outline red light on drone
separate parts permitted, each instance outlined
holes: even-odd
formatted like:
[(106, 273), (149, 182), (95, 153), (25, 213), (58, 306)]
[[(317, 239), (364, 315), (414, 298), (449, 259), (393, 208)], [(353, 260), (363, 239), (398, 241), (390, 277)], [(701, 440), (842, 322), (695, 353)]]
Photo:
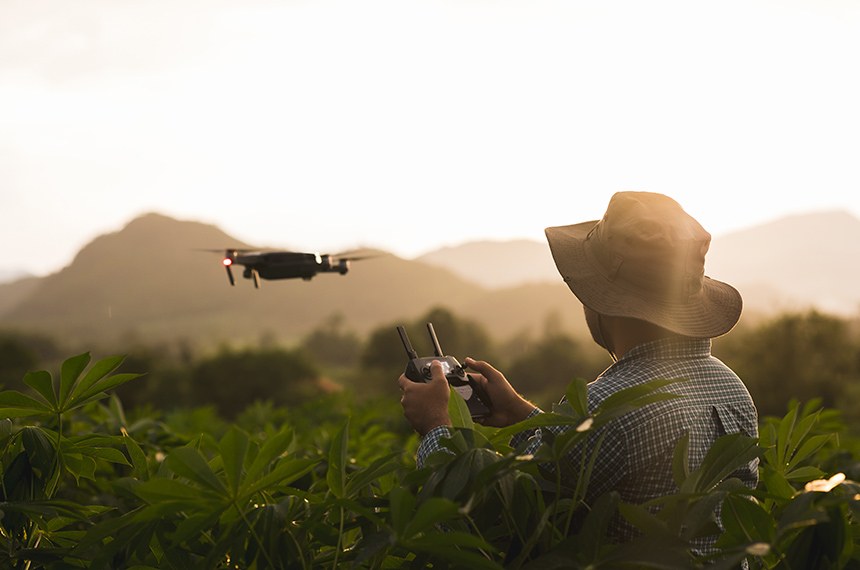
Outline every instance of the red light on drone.
[(233, 262), (233, 260), (229, 258), (225, 258), (224, 260), (223, 258), (222, 264), (227, 267), (231, 266)]

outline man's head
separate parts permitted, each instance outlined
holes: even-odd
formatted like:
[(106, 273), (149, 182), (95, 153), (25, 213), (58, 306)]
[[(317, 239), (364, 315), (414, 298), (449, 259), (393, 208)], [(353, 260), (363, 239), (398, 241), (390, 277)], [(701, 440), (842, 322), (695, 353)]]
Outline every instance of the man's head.
[(742, 297), (732, 286), (704, 276), (704, 262), (711, 236), (671, 198), (660, 194), (644, 192), (619, 192), (613, 196), (602, 219), (573, 225), (546, 228), (545, 232), (558, 270), (571, 290), (586, 307), (602, 315), (639, 319), (684, 336), (707, 338), (719, 336), (729, 331), (738, 321), (742, 308)]

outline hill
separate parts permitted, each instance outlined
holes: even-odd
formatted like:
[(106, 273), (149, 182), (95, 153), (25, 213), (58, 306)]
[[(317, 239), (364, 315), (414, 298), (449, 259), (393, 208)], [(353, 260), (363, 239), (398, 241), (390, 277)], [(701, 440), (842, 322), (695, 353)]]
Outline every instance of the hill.
[(856, 315), (860, 306), (860, 291), (856, 284), (860, 274), (860, 220), (845, 211), (830, 211), (784, 217), (769, 223), (729, 234), (714, 241), (708, 257), (709, 274), (734, 284), (744, 295), (748, 305), (758, 310), (771, 312), (812, 307), (835, 314)]
[[(432, 252), (412, 261), (387, 253), (353, 264), (348, 275), (322, 274), (308, 282), (299, 280), (265, 281), (259, 291), (242, 277), (230, 288), (217, 254), (198, 250), (248, 246), (213, 226), (151, 213), (132, 220), (121, 231), (102, 235), (83, 247), (71, 264), (53, 275), (0, 284), (0, 328), (49, 334), (69, 346), (89, 350), (95, 345), (122, 349), (132, 343), (153, 345), (183, 341), (197, 345), (242, 344), (270, 337), (286, 342), (297, 341), (334, 314), (341, 316), (346, 327), (361, 334), (419, 316), (440, 305), (483, 325), (497, 340), (508, 340), (526, 331), (540, 332), (549, 319), (573, 334), (585, 334), (579, 304), (557, 275), (547, 245), (535, 241), (478, 242)], [(860, 303), (856, 259), (860, 258), (860, 221), (844, 212), (826, 212), (786, 218), (714, 239), (708, 257), (708, 275), (733, 283), (745, 297), (745, 318), (813, 306), (831, 313), (855, 316)]]
[[(247, 280), (237, 278), (236, 287), (229, 286), (218, 254), (198, 251), (211, 248), (249, 247), (214, 226), (192, 221), (180, 221), (153, 212), (133, 220), (120, 231), (98, 237), (83, 248), (69, 266), (56, 273), (30, 282), (26, 291), (17, 283), (0, 285), (0, 298), (17, 291), (17, 301), (0, 312), (0, 328), (47, 333), (87, 350), (94, 344), (121, 347), (130, 343), (155, 344), (182, 340), (206, 344), (255, 342), (264, 336), (290, 341), (300, 338), (333, 314), (342, 314), (346, 326), (362, 334), (383, 325), (416, 318), (436, 306), (445, 306), (468, 318), (475, 318), (499, 336), (539, 327), (550, 313), (557, 312), (553, 299), (564, 300), (562, 321), (575, 328), (580, 317), (574, 300), (562, 284), (515, 288), (498, 295), (447, 270), (388, 254), (354, 263), (348, 275), (320, 274), (312, 280), (263, 281), (259, 291)], [(392, 342), (398, 341), (392, 329)]]
[(545, 242), (521, 239), (504, 241), (477, 241), (439, 249), (420, 256), (416, 260), (436, 266), (447, 268), (464, 278), (489, 289), (498, 289), (534, 283), (560, 282), (560, 278), (548, 246)]

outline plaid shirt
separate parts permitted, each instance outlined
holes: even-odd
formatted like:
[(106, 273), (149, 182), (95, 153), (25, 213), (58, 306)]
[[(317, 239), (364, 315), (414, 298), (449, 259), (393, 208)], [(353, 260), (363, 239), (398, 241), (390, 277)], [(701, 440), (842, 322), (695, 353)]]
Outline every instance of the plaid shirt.
[[(686, 379), (661, 389), (684, 397), (652, 403), (617, 418), (592, 435), (593, 442), (604, 430), (606, 434), (595, 463), (586, 498), (589, 502), (609, 490), (616, 490), (625, 503), (642, 503), (656, 497), (677, 492), (672, 473), (673, 449), (684, 431), (689, 433), (689, 460), (691, 469), (697, 468), (715, 440), (722, 435), (739, 432), (752, 437), (758, 437), (758, 412), (745, 386), (733, 371), (710, 353), (711, 340), (674, 337), (642, 344), (629, 351), (588, 386), (588, 408), (592, 413), (607, 397), (620, 390), (656, 379)], [(440, 438), (450, 435), (447, 427), (439, 426), (424, 436), (418, 448), (417, 461), (421, 467), (429, 455), (440, 448)], [(623, 541), (635, 537), (635, 528), (618, 516), (611, 529), (612, 534)], [(758, 482), (757, 459), (734, 475), (752, 489)], [(569, 464), (559, 466), (574, 478), (578, 473), (580, 449), (569, 454)], [(540, 444), (540, 430), (536, 431), (526, 452), (533, 452)], [(558, 433), (571, 428), (558, 426), (546, 428)], [(516, 435), (513, 445), (532, 434)], [(707, 550), (714, 540), (708, 540), (700, 546)]]

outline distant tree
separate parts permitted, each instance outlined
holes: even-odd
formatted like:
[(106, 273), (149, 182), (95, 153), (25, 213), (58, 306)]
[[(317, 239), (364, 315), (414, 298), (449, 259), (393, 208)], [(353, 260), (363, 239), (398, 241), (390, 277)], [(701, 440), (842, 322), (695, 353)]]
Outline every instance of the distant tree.
[(232, 418), (256, 401), (270, 401), (276, 405), (295, 405), (324, 393), (320, 381), (320, 373), (312, 358), (303, 349), (289, 350), (277, 348), (267, 348), (259, 350), (248, 349), (237, 351), (225, 349), (215, 356), (199, 362), (193, 367), (190, 377), (190, 397), (193, 401), (187, 403), (194, 405), (213, 405), (225, 418)]
[(547, 326), (541, 339), (527, 344), (519, 355), (506, 365), (505, 375), (518, 391), (538, 404), (544, 406), (558, 401), (571, 381), (578, 379), (592, 380), (609, 364), (607, 355), (562, 332), (560, 328)]
[(21, 380), (25, 373), (36, 369), (39, 362), (38, 357), (33, 349), (27, 346), (18, 338), (13, 336), (3, 335), (0, 339), (0, 385), (6, 388), (19, 389), (23, 385)]
[(24, 385), (22, 381), (25, 373), (48, 368), (59, 355), (59, 350), (55, 342), (49, 338), (41, 335), (25, 334), (10, 332), (0, 332), (0, 386), (7, 389), (21, 389)]
[(492, 340), (484, 328), (476, 322), (456, 316), (453, 312), (445, 308), (436, 307), (415, 321), (390, 324), (376, 329), (370, 334), (361, 357), (362, 368), (388, 372), (395, 371), (399, 374), (405, 368), (407, 357), (396, 330), (397, 324), (402, 324), (406, 330), (412, 345), (420, 356), (433, 356), (433, 349), (426, 323), (432, 323), (444, 354), (453, 356), (462, 362), (467, 355), (486, 360), (493, 360), (495, 355)]
[(193, 362), (190, 348), (187, 343), (180, 342), (175, 346), (151, 346), (137, 345), (129, 349), (119, 371), (140, 374), (140, 378), (119, 387), (116, 392), (126, 408), (147, 407), (168, 410), (193, 402), (190, 378)]
[(355, 366), (359, 361), (363, 342), (357, 333), (345, 329), (345, 316), (341, 313), (334, 313), (325, 320), (320, 327), (312, 331), (304, 338), (302, 345), (316, 360), (325, 365), (344, 367)]
[[(825, 406), (845, 409), (856, 421), (860, 408), (852, 402), (845, 402), (845, 395), (849, 392), (856, 394), (856, 386), (860, 381), (860, 349), (845, 320), (815, 311), (784, 314), (753, 329), (737, 330), (715, 344), (715, 354), (728, 362), (746, 383), (761, 414), (782, 416), (791, 400), (809, 401), (820, 397)], [(854, 406), (854, 411), (845, 406)]]

